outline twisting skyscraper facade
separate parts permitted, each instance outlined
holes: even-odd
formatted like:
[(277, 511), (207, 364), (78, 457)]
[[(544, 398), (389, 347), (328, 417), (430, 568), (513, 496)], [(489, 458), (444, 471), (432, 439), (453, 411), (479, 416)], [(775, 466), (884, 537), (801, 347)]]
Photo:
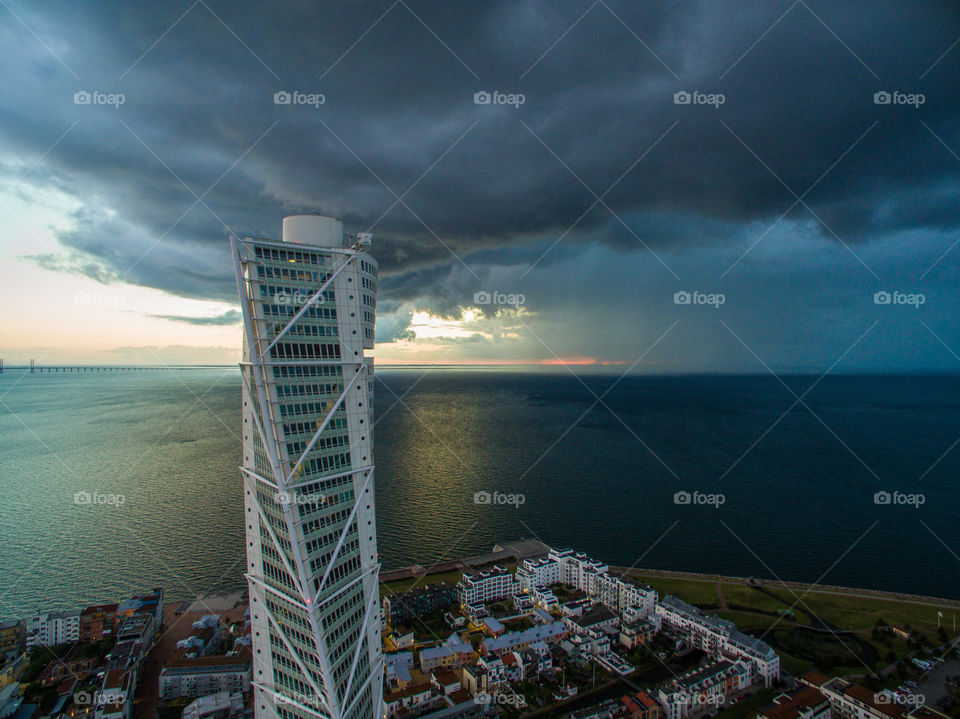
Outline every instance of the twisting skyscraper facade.
[(363, 352), (373, 348), (378, 265), (366, 252), (370, 235), (345, 236), (340, 220), (303, 214), (283, 219), (282, 241), (232, 238), (231, 242), (243, 318), (242, 403), (244, 509), (257, 719), (370, 719), (380, 714), (382, 701), (382, 659), (374, 497), (373, 428), (373, 362)]

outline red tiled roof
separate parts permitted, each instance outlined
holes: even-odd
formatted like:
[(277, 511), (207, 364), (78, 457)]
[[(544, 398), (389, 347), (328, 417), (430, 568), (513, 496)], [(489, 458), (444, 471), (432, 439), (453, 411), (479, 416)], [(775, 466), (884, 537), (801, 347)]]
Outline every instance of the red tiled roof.
[(844, 693), (853, 698), (866, 704), (876, 710), (891, 717), (898, 719), (906, 714), (906, 710), (904, 706), (894, 703), (881, 703), (877, 701), (875, 692), (859, 684), (851, 684), (843, 690)]
[(635, 696), (636, 700), (648, 709), (659, 706), (659, 705), (650, 695), (645, 692), (640, 691)]
[(815, 669), (812, 669), (801, 675), (800, 679), (816, 686), (821, 686), (831, 680), (829, 679), (831, 678)]
[(107, 672), (103, 685), (104, 689), (122, 688), (125, 671), (121, 670), (111, 670)]
[(440, 669), (433, 671), (433, 675), (437, 682), (444, 686), (448, 686), (452, 684), (459, 684), (460, 681), (458, 676), (452, 671), (448, 669)]
[(432, 691), (431, 685), (427, 684), (420, 684), (418, 685), (412, 685), (405, 688), (399, 689), (389, 693), (384, 697), (384, 701), (387, 702), (395, 701), (399, 699), (424, 693), (428, 693)]
[(805, 686), (790, 695), (780, 695), (774, 699), (774, 703), (762, 709), (758, 714), (769, 719), (794, 719), (803, 711), (827, 703), (827, 699), (819, 690), (809, 686)]
[(82, 610), (81, 616), (87, 616), (99, 612), (109, 613), (110, 612), (115, 612), (118, 608), (118, 604), (114, 603), (112, 604), (91, 605)]

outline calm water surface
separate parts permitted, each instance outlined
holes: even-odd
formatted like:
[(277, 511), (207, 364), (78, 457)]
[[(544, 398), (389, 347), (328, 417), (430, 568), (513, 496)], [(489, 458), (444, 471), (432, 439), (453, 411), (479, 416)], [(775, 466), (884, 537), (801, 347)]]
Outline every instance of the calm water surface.
[[(960, 461), (960, 376), (826, 377), (798, 406), (786, 388), (770, 377), (640, 377), (623, 379), (596, 405), (614, 377), (492, 371), (379, 369), (376, 398), (377, 507), (381, 556), (385, 567), (424, 563), (488, 550), (497, 540), (534, 535), (551, 544), (579, 548), (613, 564), (763, 576), (960, 597), (957, 479)], [(239, 424), (239, 375), (235, 367), (101, 375), (31, 375), (7, 368), (0, 382), (0, 616), (26, 616), (39, 607), (71, 607), (162, 584), (174, 598), (242, 587), (243, 558)], [(923, 495), (923, 505), (876, 505), (874, 494), (883, 491)], [(522, 506), (476, 504), (476, 492), (523, 494)], [(676, 492), (722, 495), (722, 506), (675, 504)], [(81, 492), (121, 496), (123, 504), (76, 504)], [(816, 378), (796, 376), (785, 382), (800, 395)]]

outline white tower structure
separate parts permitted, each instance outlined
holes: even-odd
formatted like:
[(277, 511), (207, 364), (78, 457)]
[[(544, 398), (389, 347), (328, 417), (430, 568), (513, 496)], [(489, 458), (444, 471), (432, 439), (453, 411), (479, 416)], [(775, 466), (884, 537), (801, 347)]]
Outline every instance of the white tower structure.
[(378, 264), (366, 252), (371, 236), (345, 237), (341, 220), (303, 214), (283, 219), (282, 241), (231, 238), (231, 243), (244, 326), (242, 385), (243, 482), (253, 659), (256, 719), (369, 719), (382, 715), (382, 656), (374, 495), (373, 430), (373, 363), (363, 352), (373, 348)]

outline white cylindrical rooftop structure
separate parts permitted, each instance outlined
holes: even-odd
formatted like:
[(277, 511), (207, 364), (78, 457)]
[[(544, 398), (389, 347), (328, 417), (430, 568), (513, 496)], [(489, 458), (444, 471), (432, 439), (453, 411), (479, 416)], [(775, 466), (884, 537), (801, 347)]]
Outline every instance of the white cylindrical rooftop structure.
[(330, 217), (315, 215), (296, 215), (285, 217), (282, 222), (282, 241), (287, 242), (312, 245), (316, 246), (340, 248), (344, 246), (343, 224), (341, 220)]

